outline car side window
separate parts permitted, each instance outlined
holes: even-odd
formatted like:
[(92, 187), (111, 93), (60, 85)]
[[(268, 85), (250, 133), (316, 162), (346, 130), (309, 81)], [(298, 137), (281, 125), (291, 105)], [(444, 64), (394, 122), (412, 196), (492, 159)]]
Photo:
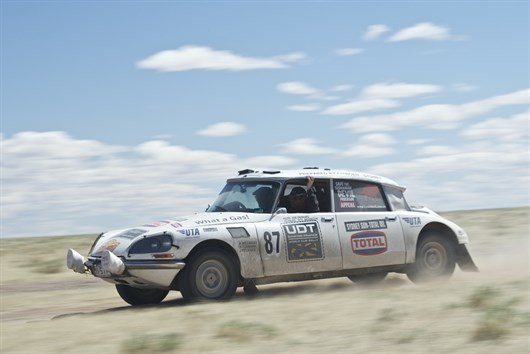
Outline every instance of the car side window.
[(351, 180), (333, 180), (333, 187), (335, 210), (337, 212), (357, 212), (380, 211), (388, 211), (389, 209), (383, 197), (381, 187), (376, 184), (368, 182)]
[(397, 211), (400, 210), (410, 211), (410, 208), (404, 197), (403, 191), (397, 188), (386, 186), (384, 186), (384, 190), (386, 195), (389, 202), (392, 206), (393, 210)]
[[(331, 212), (331, 195), (330, 191), (329, 180), (322, 179), (318, 179), (314, 182), (313, 186), (318, 203), (319, 207), (319, 212)], [(288, 211), (291, 210), (290, 200), (290, 196), (295, 188), (302, 188), (307, 194), (307, 180), (291, 180), (286, 183), (283, 191), (280, 196), (280, 200), (278, 204), (278, 208), (283, 207), (287, 208)]]

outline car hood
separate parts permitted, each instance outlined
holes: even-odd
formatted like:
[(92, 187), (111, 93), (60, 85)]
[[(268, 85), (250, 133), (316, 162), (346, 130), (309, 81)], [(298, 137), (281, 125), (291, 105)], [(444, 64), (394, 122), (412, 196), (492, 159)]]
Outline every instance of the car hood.
[(124, 254), (131, 244), (137, 240), (146, 236), (167, 233), (174, 235), (176, 237), (189, 235), (204, 227), (219, 225), (249, 223), (263, 222), (270, 218), (270, 214), (235, 213), (227, 212), (204, 212), (190, 215), (162, 220), (145, 224), (135, 227), (109, 231), (104, 233), (97, 241), (91, 251), (91, 256), (99, 257), (103, 251), (108, 250), (118, 255)]

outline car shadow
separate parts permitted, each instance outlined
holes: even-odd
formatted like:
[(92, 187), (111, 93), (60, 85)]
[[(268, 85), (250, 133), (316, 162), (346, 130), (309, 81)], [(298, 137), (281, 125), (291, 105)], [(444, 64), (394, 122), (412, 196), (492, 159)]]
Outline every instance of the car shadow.
[[(230, 299), (226, 300), (216, 300), (216, 302), (250, 301), (265, 298), (289, 296), (298, 294), (317, 293), (321, 293), (329, 291), (354, 291), (360, 289), (371, 288), (378, 289), (390, 288), (402, 286), (408, 283), (405, 279), (392, 277), (388, 278), (377, 284), (373, 285), (363, 285), (355, 284), (345, 281), (339, 281), (329, 284), (324, 285), (312, 283), (305, 284), (301, 283), (295, 285), (281, 286), (269, 286), (259, 287), (259, 292), (252, 295), (246, 295), (240, 287), (235, 295)], [(52, 317), (52, 320), (74, 316), (93, 315), (124, 312), (139, 312), (151, 309), (155, 309), (177, 307), (182, 307), (200, 304), (211, 304), (213, 301), (205, 300), (186, 300), (182, 298), (173, 298), (162, 302), (158, 304), (135, 306), (126, 305), (122, 306), (84, 312), (75, 312), (62, 314)]]

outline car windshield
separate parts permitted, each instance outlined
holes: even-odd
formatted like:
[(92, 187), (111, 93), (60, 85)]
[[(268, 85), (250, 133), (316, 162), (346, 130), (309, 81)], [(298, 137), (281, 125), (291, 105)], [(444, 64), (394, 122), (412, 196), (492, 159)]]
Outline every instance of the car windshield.
[(208, 208), (207, 212), (221, 212), (225, 211), (234, 212), (261, 213), (271, 213), (275, 201), (280, 188), (280, 184), (276, 182), (265, 182), (240, 181), (227, 183), (213, 204)]

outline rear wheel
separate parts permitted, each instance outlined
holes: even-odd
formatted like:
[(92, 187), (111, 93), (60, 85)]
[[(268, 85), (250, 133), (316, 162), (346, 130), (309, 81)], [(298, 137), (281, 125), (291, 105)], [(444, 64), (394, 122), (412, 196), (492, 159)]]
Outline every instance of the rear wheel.
[(448, 279), (454, 272), (456, 261), (456, 254), (453, 242), (445, 235), (434, 232), (429, 232), (418, 244), (416, 252), (416, 261), (409, 268), (407, 272), (408, 278), (415, 283), (419, 283), (439, 279)]
[(211, 300), (223, 299), (227, 299), (233, 296), (236, 291), (238, 283), (238, 272), (237, 267), (232, 257), (226, 252), (222, 250), (209, 248), (200, 251), (191, 258), (187, 266), (184, 268), (179, 281), (179, 289), (184, 299), (195, 299), (199, 298)]
[(353, 282), (360, 285), (370, 285), (375, 284), (380, 282), (386, 277), (388, 273), (386, 272), (379, 272), (377, 273), (362, 274), (358, 275), (348, 276), (349, 279)]
[(156, 289), (149, 289), (137, 288), (122, 284), (116, 284), (116, 288), (118, 293), (122, 299), (131, 305), (136, 306), (140, 305), (153, 304), (157, 304), (164, 300), (168, 293), (168, 290)]

